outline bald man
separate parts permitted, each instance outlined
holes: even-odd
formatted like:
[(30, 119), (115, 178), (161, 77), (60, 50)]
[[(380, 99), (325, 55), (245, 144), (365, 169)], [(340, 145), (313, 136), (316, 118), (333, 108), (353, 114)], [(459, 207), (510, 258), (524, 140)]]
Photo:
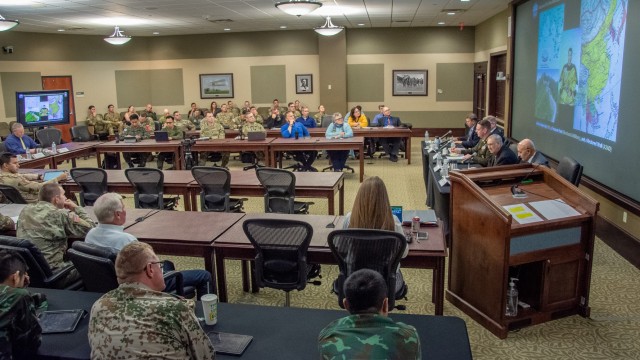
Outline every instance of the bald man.
[(524, 139), (518, 143), (517, 147), (518, 157), (520, 158), (520, 162), (523, 163), (540, 164), (549, 167), (549, 163), (542, 153), (537, 152), (535, 145), (533, 141), (529, 139)]

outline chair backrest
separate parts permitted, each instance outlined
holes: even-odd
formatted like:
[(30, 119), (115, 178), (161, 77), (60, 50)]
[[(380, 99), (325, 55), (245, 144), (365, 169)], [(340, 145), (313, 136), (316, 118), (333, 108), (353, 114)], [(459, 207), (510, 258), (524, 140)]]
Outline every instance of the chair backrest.
[(323, 115), (321, 121), (321, 127), (323, 128), (327, 128), (333, 121), (333, 115)]
[(265, 212), (270, 213), (287, 213), (294, 214), (295, 188), (296, 179), (292, 172), (281, 169), (262, 167), (255, 170), (259, 181), (265, 189)]
[(78, 125), (70, 128), (70, 130), (73, 141), (80, 142), (84, 142), (92, 140), (92, 138), (87, 125)]
[(195, 179), (201, 188), (200, 196), (201, 204), (201, 211), (206, 211), (229, 212), (230, 184), (231, 176), (229, 171), (223, 168), (200, 166), (196, 166), (191, 169), (192, 174)]
[(364, 229), (343, 229), (332, 231), (328, 236), (328, 243), (331, 251), (337, 260), (340, 272), (335, 287), (338, 291), (338, 300), (341, 307), (344, 297), (343, 283), (355, 271), (365, 268), (379, 272), (385, 278), (388, 289), (388, 295), (389, 309), (393, 309), (395, 304), (396, 280), (396, 272), (407, 243), (404, 235), (393, 231)]
[(3, 153), (7, 151), (6, 148), (6, 146), (4, 142), (0, 142), (0, 153)]
[(36, 131), (36, 136), (38, 140), (42, 147), (50, 147), (54, 141), (56, 144), (60, 144), (62, 135), (60, 130), (55, 128), (47, 128)]
[(82, 241), (76, 241), (72, 244), (72, 248), (68, 250), (67, 254), (82, 278), (86, 291), (94, 292), (105, 293), (118, 287), (117, 278), (115, 268), (115, 260), (117, 256), (117, 250), (112, 248), (99, 246), (86, 243)]
[(0, 235), (0, 249), (5, 249), (12, 250), (21, 255), (27, 264), (28, 268), (28, 272), (30, 279), (30, 286), (35, 287), (49, 287), (44, 280), (51, 277), (53, 273), (48, 263), (40, 251), (31, 241), (24, 239), (20, 239), (13, 237)]
[(27, 204), (26, 200), (23, 197), (19, 191), (19, 190), (14, 187), (10, 185), (2, 184), (0, 184), (0, 192), (4, 195), (5, 199), (9, 201), (10, 203), (19, 204)]
[(130, 183), (135, 187), (134, 199), (136, 208), (141, 208), (156, 209), (160, 210), (164, 209), (163, 200), (164, 175), (161, 170), (150, 168), (129, 168), (125, 170), (125, 175)]
[(0, 137), (4, 137), (3, 138), (11, 134), (10, 127), (8, 123), (4, 122), (0, 122)]
[(309, 244), (313, 235), (313, 228), (308, 223), (294, 220), (274, 219), (250, 219), (243, 222), (243, 229), (256, 251), (255, 270), (257, 283), (262, 287), (267, 287), (289, 291), (294, 289), (301, 290), (305, 288), (307, 280), (307, 264), (306, 257)]
[(556, 169), (557, 173), (564, 178), (576, 186), (578, 186), (580, 182), (583, 170), (583, 166), (574, 159), (570, 157), (565, 156), (559, 163)]
[(81, 206), (92, 206), (97, 199), (102, 195), (108, 192), (107, 181), (107, 174), (105, 170), (98, 168), (72, 168), (70, 171), (71, 176), (81, 189), (80, 194), (80, 202)]

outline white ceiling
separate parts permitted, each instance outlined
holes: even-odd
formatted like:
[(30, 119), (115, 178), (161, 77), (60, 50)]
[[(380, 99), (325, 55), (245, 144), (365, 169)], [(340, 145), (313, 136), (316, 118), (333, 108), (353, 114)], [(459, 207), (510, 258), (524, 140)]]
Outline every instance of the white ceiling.
[[(274, 6), (277, 0), (0, 0), (0, 14), (7, 19), (17, 19), (21, 24), (11, 31), (57, 33), (61, 30), (71, 34), (100, 35), (110, 35), (117, 24), (126, 35), (139, 36), (200, 34), (211, 33), (234, 32), (278, 30), (283, 26), (288, 30), (310, 29), (324, 24), (324, 17), (331, 16), (334, 24), (354, 28), (412, 27), (439, 26), (438, 22), (445, 22), (445, 26), (458, 26), (462, 23), (467, 26), (474, 26), (507, 8), (508, 0), (318, 0), (324, 5), (313, 13), (298, 18), (284, 13)], [(448, 15), (446, 10), (457, 9), (455, 15)]]

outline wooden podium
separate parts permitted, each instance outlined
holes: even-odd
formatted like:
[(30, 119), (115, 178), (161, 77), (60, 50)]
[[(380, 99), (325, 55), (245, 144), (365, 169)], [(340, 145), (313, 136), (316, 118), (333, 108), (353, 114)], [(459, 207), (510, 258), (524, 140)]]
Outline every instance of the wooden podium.
[[(500, 338), (507, 338), (508, 331), (575, 314), (589, 316), (589, 295), (595, 227), (595, 217), (600, 205), (549, 168), (527, 164), (513, 165), (451, 172), (451, 244), (448, 288), (445, 298)], [(519, 306), (517, 317), (505, 316), (509, 276), (518, 278), (519, 300), (529, 305), (528, 309)], [(568, 205), (578, 212), (571, 216), (555, 218), (548, 212), (535, 210), (542, 201), (551, 207)], [(515, 209), (529, 209), (528, 213), (515, 215), (522, 222), (539, 216), (538, 222), (520, 223), (503, 206), (518, 205)], [(515, 198), (512, 194), (513, 184), (524, 191), (526, 198)]]

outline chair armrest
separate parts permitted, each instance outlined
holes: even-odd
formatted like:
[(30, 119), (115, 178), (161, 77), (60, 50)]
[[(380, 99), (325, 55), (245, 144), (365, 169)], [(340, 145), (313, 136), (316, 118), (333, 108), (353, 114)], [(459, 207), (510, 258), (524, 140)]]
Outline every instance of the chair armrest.
[(54, 284), (58, 281), (67, 276), (68, 273), (74, 269), (76, 268), (72, 264), (65, 267), (61, 270), (55, 273), (51, 276), (43, 280), (47, 286), (49, 286)]
[(175, 278), (176, 284), (176, 294), (180, 296), (184, 296), (183, 275), (178, 271), (171, 271), (169, 272), (168, 272), (163, 275), (165, 282), (169, 279), (174, 278)]

